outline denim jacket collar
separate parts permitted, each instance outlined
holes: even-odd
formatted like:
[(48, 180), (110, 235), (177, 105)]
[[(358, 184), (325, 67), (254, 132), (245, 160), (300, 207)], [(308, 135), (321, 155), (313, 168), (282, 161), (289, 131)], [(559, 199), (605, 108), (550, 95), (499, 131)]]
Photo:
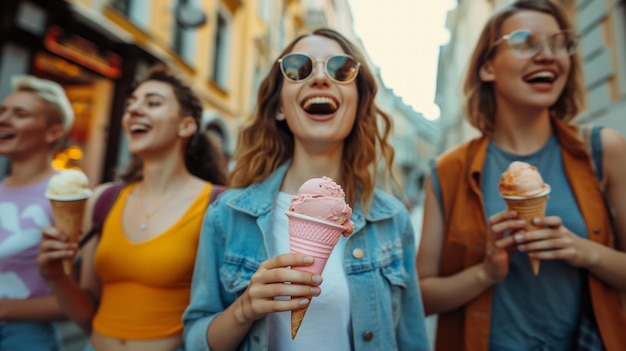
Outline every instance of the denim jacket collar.
[(281, 184), (291, 162), (287, 162), (277, 168), (275, 172), (260, 182), (251, 185), (243, 189), (241, 193), (231, 199), (227, 202), (226, 206), (238, 211), (245, 213), (254, 217), (258, 217), (271, 211), (275, 196), (279, 192)]
[[(250, 215), (256, 217), (260, 217), (271, 212), (275, 196), (279, 191), (285, 175), (292, 162), (288, 161), (276, 169), (276, 171), (264, 180), (248, 187), (235, 197), (228, 201), (227, 206), (233, 209)], [(388, 202), (383, 200), (376, 189), (374, 194), (370, 208), (367, 213), (363, 213), (360, 201), (361, 192), (358, 194), (351, 218), (355, 226), (355, 233), (361, 230), (365, 225), (367, 221), (374, 222), (384, 220), (392, 217), (398, 214), (398, 210), (389, 206)]]

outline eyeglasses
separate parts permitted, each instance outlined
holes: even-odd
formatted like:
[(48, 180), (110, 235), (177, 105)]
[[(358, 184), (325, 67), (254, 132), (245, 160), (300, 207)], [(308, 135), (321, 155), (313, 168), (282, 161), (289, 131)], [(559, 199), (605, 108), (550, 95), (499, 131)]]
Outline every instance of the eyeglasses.
[(494, 48), (505, 40), (509, 49), (516, 55), (523, 58), (529, 58), (535, 56), (543, 49), (546, 43), (556, 56), (563, 57), (573, 55), (576, 51), (579, 39), (579, 35), (573, 31), (569, 30), (565, 30), (547, 35), (534, 33), (530, 30), (526, 29), (522, 29), (503, 36), (492, 45), (488, 56), (492, 55)]
[(285, 78), (293, 82), (303, 82), (311, 78), (313, 75), (317, 62), (324, 61), (324, 69), (325, 73), (330, 80), (336, 83), (343, 84), (352, 83), (359, 73), (360, 63), (350, 56), (346, 55), (336, 55), (328, 57), (325, 60), (319, 59), (314, 60), (306, 54), (298, 53), (291, 53), (284, 56), (278, 60), (281, 71)]

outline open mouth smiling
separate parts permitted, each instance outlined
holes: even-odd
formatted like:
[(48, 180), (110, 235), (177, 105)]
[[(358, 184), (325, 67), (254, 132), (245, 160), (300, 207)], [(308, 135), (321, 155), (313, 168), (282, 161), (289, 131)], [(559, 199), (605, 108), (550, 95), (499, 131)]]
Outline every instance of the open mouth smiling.
[(142, 123), (132, 123), (134, 124), (130, 124), (128, 128), (131, 135), (143, 135), (149, 132), (151, 128), (150, 126)]
[(333, 99), (329, 97), (316, 96), (307, 99), (303, 102), (301, 106), (307, 113), (312, 114), (331, 114), (338, 110), (338, 103)]
[(0, 139), (5, 140), (7, 140), (12, 139), (15, 135), (15, 134), (8, 132), (0, 132)]
[(551, 83), (555, 81), (557, 77), (557, 76), (554, 72), (548, 71), (541, 71), (529, 75), (524, 77), (524, 81), (528, 82), (529, 83)]

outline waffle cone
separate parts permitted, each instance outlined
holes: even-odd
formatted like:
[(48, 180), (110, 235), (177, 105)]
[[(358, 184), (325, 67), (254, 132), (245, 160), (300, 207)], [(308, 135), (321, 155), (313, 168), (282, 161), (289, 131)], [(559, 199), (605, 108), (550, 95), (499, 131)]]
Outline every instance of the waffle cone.
[[(286, 212), (289, 219), (290, 251), (293, 253), (300, 253), (310, 255), (314, 257), (313, 264), (306, 266), (294, 266), (293, 269), (310, 272), (316, 274), (321, 275), (328, 259), (335, 245), (336, 245), (345, 229), (344, 227), (339, 225), (316, 218), (292, 212)], [(294, 340), (309, 306), (305, 307), (291, 312), (291, 336)]]
[(295, 213), (289, 212), (287, 213), (289, 220), (289, 232), (290, 236), (296, 236), (313, 242), (317, 242), (323, 244), (333, 246), (337, 243), (342, 234), (345, 229), (341, 226), (312, 217)]
[(303, 271), (307, 271), (316, 274), (321, 275), (327, 261), (334, 247), (345, 229), (341, 226), (312, 217), (291, 212), (287, 212), (289, 220), (290, 252), (305, 254), (314, 257), (314, 261), (312, 265), (304, 266), (295, 266), (291, 268)]
[(292, 340), (294, 339), (299, 329), (305, 315), (308, 309), (309, 305), (305, 307), (297, 310), (293, 310), (291, 313), (291, 334)]
[[(549, 196), (546, 193), (545, 195), (537, 197), (522, 199), (518, 199), (504, 198), (507, 204), (508, 209), (515, 211), (518, 213), (519, 218), (526, 221), (526, 231), (531, 231), (540, 229), (542, 228), (532, 224), (532, 218), (541, 217), (545, 216), (546, 203)], [(529, 258), (534, 275), (539, 275), (540, 260), (538, 259)]]
[[(71, 242), (77, 243), (80, 237), (87, 198), (77, 200), (66, 201), (56, 200), (50, 200), (51, 207), (55, 226), (67, 236)], [(63, 259), (63, 266), (66, 274), (70, 274), (72, 270), (73, 259)]]

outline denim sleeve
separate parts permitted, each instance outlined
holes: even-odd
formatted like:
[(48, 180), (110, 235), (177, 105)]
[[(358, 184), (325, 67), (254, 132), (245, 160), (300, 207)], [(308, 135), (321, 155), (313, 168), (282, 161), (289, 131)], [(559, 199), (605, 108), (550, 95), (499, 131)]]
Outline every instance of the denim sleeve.
[(403, 263), (405, 269), (409, 277), (407, 288), (401, 302), (401, 312), (400, 319), (396, 331), (398, 346), (398, 350), (409, 350), (424, 351), (429, 350), (429, 345), (426, 333), (425, 317), (416, 268), (416, 249), (414, 231), (407, 211), (403, 211), (404, 229), (402, 237), (402, 242), (404, 250)]
[(219, 218), (220, 212), (218, 202), (209, 207), (205, 215), (199, 240), (198, 248), (191, 288), (190, 303), (183, 315), (184, 332), (183, 336), (186, 350), (209, 351), (207, 336), (208, 328), (213, 319), (227, 307), (222, 301), (221, 297), (225, 293), (221, 287), (219, 276), (219, 262), (223, 262), (223, 250), (218, 249), (224, 247), (224, 240), (219, 227)]

